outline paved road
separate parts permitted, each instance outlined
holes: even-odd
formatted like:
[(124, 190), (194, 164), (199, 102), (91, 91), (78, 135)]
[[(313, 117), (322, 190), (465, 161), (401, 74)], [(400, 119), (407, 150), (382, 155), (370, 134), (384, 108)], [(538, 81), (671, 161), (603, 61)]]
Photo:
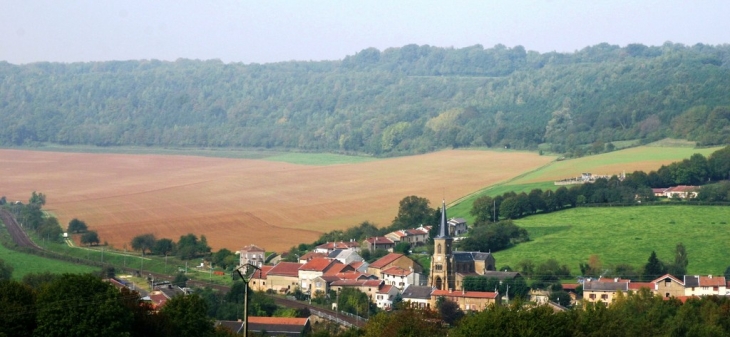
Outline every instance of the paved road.
[[(4, 209), (0, 209), (0, 219), (6, 226), (14, 242), (19, 246), (39, 250), (44, 250), (33, 242), (22, 229), (10, 212)], [(310, 308), (322, 312), (359, 327), (363, 326), (365, 322), (349, 316), (342, 315), (334, 311), (311, 306), (306, 303), (287, 299), (276, 296), (271, 296), (277, 305), (290, 308)], [(191, 280), (187, 283), (192, 286), (203, 287), (208, 287), (223, 292), (228, 292), (231, 287), (195, 280)], [(172, 278), (168, 275), (153, 273), (143, 270), (139, 272), (143, 276), (151, 275), (157, 280), (167, 280), (172, 281)], [(140, 270), (132, 268), (126, 268), (126, 272), (132, 274)]]

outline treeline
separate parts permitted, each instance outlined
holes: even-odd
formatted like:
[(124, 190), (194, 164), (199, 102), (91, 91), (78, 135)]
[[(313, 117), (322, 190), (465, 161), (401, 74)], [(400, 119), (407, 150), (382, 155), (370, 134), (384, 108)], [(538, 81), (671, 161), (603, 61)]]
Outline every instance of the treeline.
[[(11, 280), (10, 273), (5, 273), (4, 262), (0, 260), (0, 312), (0, 336), (192, 336), (237, 336), (232, 331), (214, 325), (214, 319), (227, 320), (237, 320), (243, 316), (243, 300), (245, 289), (243, 282), (235, 282), (229, 291), (224, 293), (207, 288), (195, 290), (193, 294), (175, 296), (168, 300), (160, 310), (154, 309), (150, 301), (142, 301), (140, 294), (127, 288), (118, 289), (94, 274), (67, 274), (59, 275), (46, 272), (41, 274), (27, 274), (19, 281)], [(290, 309), (278, 307), (270, 296), (252, 291), (249, 295), (249, 316), (309, 317), (308, 309)]]
[(137, 251), (140, 251), (143, 256), (149, 251), (153, 254), (165, 256), (169, 255), (173, 255), (182, 260), (188, 260), (199, 257), (203, 257), (209, 255), (211, 250), (207, 243), (207, 239), (204, 234), (199, 237), (191, 233), (181, 236), (177, 243), (170, 239), (166, 238), (157, 239), (152, 233), (138, 235), (131, 240), (131, 248)]
[[(494, 197), (488, 196), (479, 197), (474, 202), (469, 213), (475, 217), (475, 226), (486, 223), (495, 222), (501, 219), (517, 219), (531, 214), (546, 213), (581, 205), (595, 205), (615, 203), (632, 204), (658, 200), (651, 188), (664, 188), (680, 185), (700, 185), (719, 180), (730, 178), (730, 145), (713, 153), (707, 158), (697, 152), (688, 159), (661, 166), (658, 170), (649, 172), (637, 171), (628, 174), (622, 179), (615, 175), (607, 179), (600, 178), (591, 183), (577, 184), (570, 187), (561, 186), (555, 190), (534, 189), (527, 193), (516, 193), (511, 191)], [(698, 200), (707, 201), (727, 201), (730, 184), (722, 182), (718, 184), (709, 184), (699, 188)]]
[(411, 45), (383, 50), (367, 49), (338, 61), (244, 64), (180, 59), (172, 63), (153, 60), (73, 63), (0, 64), (0, 146), (31, 146), (46, 143), (95, 145), (100, 146), (253, 147), (370, 154), (380, 156), (420, 153), (447, 147), (487, 146), (536, 149), (538, 144), (549, 143), (552, 151), (577, 154), (609, 150), (612, 141), (638, 139), (649, 141), (671, 136), (698, 141), (704, 145), (730, 143), (730, 134), (726, 130), (730, 116), (730, 46), (685, 45), (668, 42), (658, 47), (633, 44), (623, 47), (603, 43), (572, 53), (542, 53), (498, 45), (490, 49), (478, 45), (459, 49)]

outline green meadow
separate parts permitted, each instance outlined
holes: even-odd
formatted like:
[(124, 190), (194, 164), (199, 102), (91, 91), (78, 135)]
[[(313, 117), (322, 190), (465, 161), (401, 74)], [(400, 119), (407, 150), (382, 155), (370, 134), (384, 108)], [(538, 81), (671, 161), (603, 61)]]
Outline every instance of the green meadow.
[[(606, 167), (619, 167), (623, 165), (630, 167), (638, 165), (646, 171), (655, 170), (661, 166), (660, 162), (667, 162), (680, 161), (687, 158), (696, 153), (700, 153), (707, 157), (722, 147), (717, 147), (697, 149), (689, 146), (677, 140), (666, 140), (643, 146), (630, 148), (597, 155), (552, 162), (547, 165), (504, 182), (484, 188), (449, 205), (449, 217), (461, 217), (473, 224), (473, 218), (469, 213), (475, 200), (481, 196), (488, 195), (493, 197), (512, 191), (519, 193), (524, 192), (529, 193), (532, 189), (553, 190), (559, 187), (553, 184), (554, 180), (573, 177), (583, 172), (604, 173)], [(626, 172), (633, 172), (635, 169), (626, 169)], [(618, 170), (615, 174), (622, 173)]]
[(675, 245), (681, 242), (686, 247), (689, 259), (688, 274), (722, 274), (730, 264), (730, 257), (727, 253), (730, 249), (730, 207), (715, 206), (662, 205), (637, 207), (582, 207), (520, 219), (515, 222), (529, 232), (531, 241), (519, 244), (509, 249), (494, 253), (498, 266), (510, 266), (514, 268), (520, 261), (528, 259), (537, 264), (551, 258), (569, 267), (574, 275), (580, 274), (579, 263), (586, 262), (592, 253), (598, 255), (606, 269), (611, 265), (624, 263), (643, 268), (653, 250), (662, 261), (673, 262)]
[(19, 280), (26, 274), (49, 272), (58, 274), (67, 273), (83, 273), (98, 272), (99, 268), (76, 264), (43, 257), (32, 254), (22, 253), (6, 248), (5, 244), (11, 241), (8, 233), (3, 224), (0, 228), (0, 234), (3, 244), (0, 244), (0, 258), (13, 267), (13, 278)]

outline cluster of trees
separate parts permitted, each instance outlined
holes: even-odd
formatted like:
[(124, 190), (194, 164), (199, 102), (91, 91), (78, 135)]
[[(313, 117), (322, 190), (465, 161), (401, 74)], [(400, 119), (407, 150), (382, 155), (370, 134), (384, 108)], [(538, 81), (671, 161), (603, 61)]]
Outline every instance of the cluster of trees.
[(206, 237), (202, 234), (199, 239), (196, 235), (191, 233), (181, 236), (177, 243), (168, 238), (157, 239), (151, 233), (138, 235), (131, 240), (131, 248), (141, 252), (143, 256), (149, 252), (158, 255), (174, 255), (179, 258), (185, 260), (189, 260), (198, 257), (206, 256), (211, 252), (211, 248), (208, 246)]
[(625, 47), (603, 43), (571, 53), (541, 53), (498, 45), (488, 49), (478, 45), (458, 49), (411, 45), (381, 51), (371, 48), (337, 61), (243, 64), (179, 59), (173, 63), (154, 60), (72, 63), (0, 64), (0, 97), (14, 97), (0, 107), (0, 146), (31, 145), (47, 142), (66, 144), (164, 146), (289, 148), (307, 151), (328, 151), (385, 156), (426, 152), (445, 147), (486, 146), (536, 149), (539, 143), (549, 143), (553, 151), (579, 153), (589, 143), (592, 151), (609, 150), (610, 141), (636, 139), (653, 140), (670, 136), (695, 140), (705, 144), (728, 143), (730, 136), (725, 130), (730, 114), (730, 83), (725, 80), (730, 74), (730, 46), (685, 45), (668, 42), (660, 46), (629, 45)]
[(499, 221), (499, 222), (475, 226), (470, 231), (469, 236), (456, 243), (461, 250), (470, 251), (494, 252), (508, 248), (518, 243), (522, 242), (529, 241), (529, 236), (526, 230), (516, 225), (510, 220)]
[(42, 209), (46, 202), (46, 198), (45, 194), (33, 191), (27, 204), (19, 203), (12, 203), (5, 206), (14, 214), (19, 223), (25, 228), (34, 231), (39, 237), (52, 242), (61, 242), (63, 231), (57, 219), (52, 216), (45, 216)]
[[(26, 274), (20, 282), (11, 280), (12, 269), (0, 259), (0, 306), (3, 310), (0, 314), (0, 336), (65, 336), (72, 332), (76, 335), (167, 336), (234, 336), (226, 330), (214, 328), (213, 319), (226, 320), (242, 319), (245, 285), (242, 281), (235, 281), (230, 290), (226, 293), (207, 288), (198, 288), (192, 295), (177, 296), (167, 301), (162, 310), (155, 312), (149, 303), (141, 302), (139, 293), (125, 289), (119, 290), (107, 282), (102, 281), (99, 275), (85, 274)], [(311, 313), (306, 309), (294, 309), (278, 307), (272, 298), (261, 292), (249, 291), (249, 316), (308, 317)]]
[(0, 280), (0, 305), (3, 309), (0, 313), (0, 335), (9, 336), (66, 336), (70, 335), (90, 336), (234, 336), (229, 331), (214, 328), (213, 320), (208, 316), (208, 305), (200, 295), (177, 296), (169, 300), (159, 312), (154, 311), (150, 304), (141, 302), (139, 294), (125, 288), (120, 291), (109, 283), (102, 281), (98, 276), (90, 274), (71, 274), (55, 275), (47, 273), (25, 275), (22, 282), (10, 280)]

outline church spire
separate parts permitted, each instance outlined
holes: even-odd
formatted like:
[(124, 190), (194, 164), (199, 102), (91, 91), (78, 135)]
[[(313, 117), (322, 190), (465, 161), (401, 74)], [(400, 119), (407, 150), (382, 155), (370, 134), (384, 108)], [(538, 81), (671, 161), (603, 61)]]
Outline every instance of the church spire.
[(442, 210), (440, 226), (439, 233), (439, 238), (445, 238), (449, 237), (448, 232), (448, 225), (446, 219), (446, 209), (445, 200), (442, 200)]

